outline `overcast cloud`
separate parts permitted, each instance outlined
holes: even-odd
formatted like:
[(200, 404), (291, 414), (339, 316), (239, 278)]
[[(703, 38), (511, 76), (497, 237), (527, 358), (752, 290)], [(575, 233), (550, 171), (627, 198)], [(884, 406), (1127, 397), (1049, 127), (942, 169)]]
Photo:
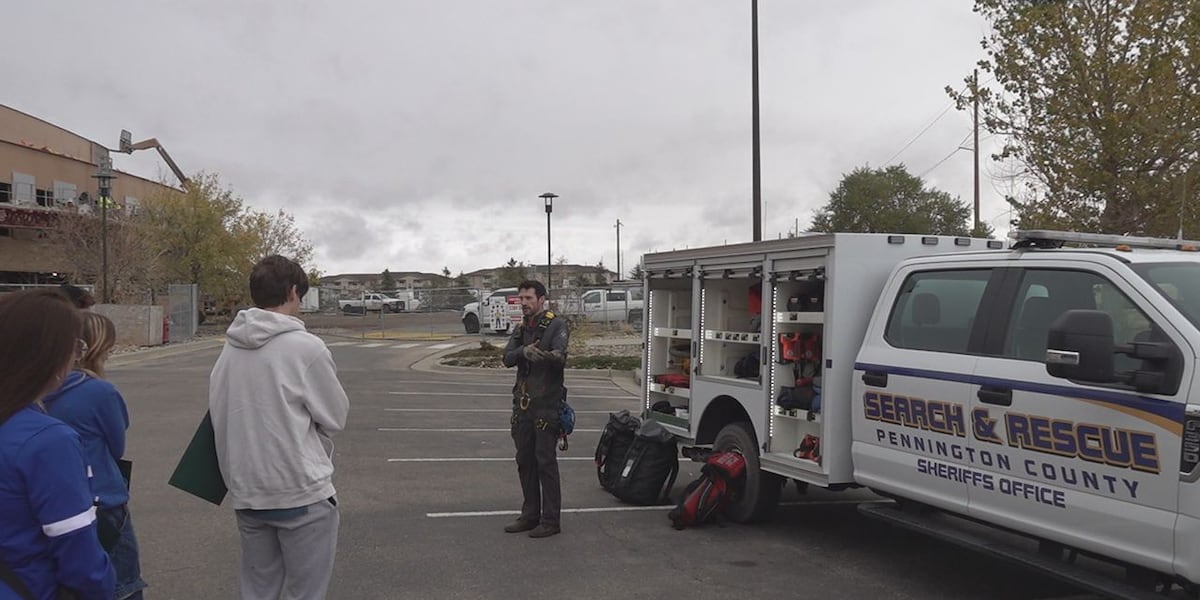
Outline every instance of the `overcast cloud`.
[[(326, 273), (398, 271), (469, 271), (516, 260), (545, 263), (546, 226), (540, 193), (558, 193), (553, 215), (553, 254), (574, 263), (616, 265), (615, 221), (619, 218), (625, 271), (645, 252), (747, 241), (751, 238), (750, 24), (748, 0), (373, 0), (312, 1), (296, 0), (135, 0), (106, 3), (76, 0), (10, 3), (0, 59), (1, 102), (113, 147), (122, 127), (139, 139), (156, 136), (185, 171), (214, 170), (250, 205), (263, 211), (290, 211), (316, 248), (316, 265)], [(983, 54), (978, 43), (987, 26), (964, 0), (850, 0), (840, 3), (760, 0), (760, 71), (764, 237), (773, 238), (799, 224), (803, 230), (843, 175), (859, 165), (881, 166), (950, 104), (943, 87), (959, 86)], [(895, 160), (920, 175), (951, 154), (970, 132), (970, 115), (951, 110)], [(961, 150), (925, 176), (931, 185), (972, 201), (971, 152)], [(997, 169), (985, 161), (982, 218), (1006, 231), (1005, 182), (986, 176)], [(117, 166), (151, 178), (167, 172), (153, 153), (117, 158)], [(997, 139), (980, 145), (990, 153)]]

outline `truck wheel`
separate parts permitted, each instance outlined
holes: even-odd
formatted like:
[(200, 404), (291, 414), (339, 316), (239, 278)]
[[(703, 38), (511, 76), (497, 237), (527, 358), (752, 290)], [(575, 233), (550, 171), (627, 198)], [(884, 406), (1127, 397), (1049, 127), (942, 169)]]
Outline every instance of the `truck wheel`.
[(392, 312), (393, 312), (392, 309), (391, 305), (385, 303), (381, 305), (380, 311), (385, 314)]
[(713, 448), (718, 451), (734, 451), (742, 454), (746, 462), (745, 481), (740, 492), (732, 497), (724, 510), (724, 515), (733, 522), (746, 523), (764, 520), (770, 517), (778, 505), (781, 492), (785, 480), (780, 476), (760, 470), (758, 448), (752, 426), (749, 422), (734, 422), (721, 429), (714, 441)]
[(343, 312), (349, 314), (353, 309), (353, 307), (349, 304), (347, 304), (342, 307)]
[(471, 334), (478, 333), (480, 329), (479, 321), (477, 316), (473, 314), (469, 314), (462, 318), (466, 333)]
[(628, 323), (635, 331), (640, 332), (642, 331), (643, 318), (641, 310), (634, 309), (630, 311), (627, 318)]

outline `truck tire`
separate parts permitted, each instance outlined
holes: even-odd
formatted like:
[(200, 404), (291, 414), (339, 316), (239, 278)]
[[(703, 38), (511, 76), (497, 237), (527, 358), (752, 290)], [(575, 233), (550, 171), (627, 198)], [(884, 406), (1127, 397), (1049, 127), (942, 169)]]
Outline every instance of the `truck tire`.
[(462, 318), (466, 333), (471, 334), (478, 333), (480, 329), (480, 324), (477, 316), (473, 314), (469, 314)]
[(354, 307), (349, 304), (346, 304), (342, 306), (342, 310), (343, 312), (348, 314), (352, 312), (354, 308)]
[(640, 332), (642, 331), (643, 319), (643, 311), (640, 309), (631, 309), (627, 316), (627, 322), (635, 331)]
[(780, 476), (760, 470), (759, 453), (752, 426), (749, 422), (742, 421), (728, 424), (720, 430), (714, 441), (713, 448), (718, 451), (736, 451), (744, 456), (746, 463), (745, 481), (740, 492), (732, 497), (724, 510), (725, 518), (738, 523), (749, 523), (764, 520), (771, 516), (778, 505), (784, 481)]

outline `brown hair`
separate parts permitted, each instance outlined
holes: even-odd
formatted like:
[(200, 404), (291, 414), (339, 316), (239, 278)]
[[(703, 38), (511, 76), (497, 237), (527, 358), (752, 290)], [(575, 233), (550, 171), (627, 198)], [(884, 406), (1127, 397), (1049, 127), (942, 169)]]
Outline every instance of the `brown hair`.
[(286, 303), (292, 286), (296, 286), (297, 297), (303, 298), (309, 288), (308, 278), (303, 269), (298, 263), (282, 256), (274, 255), (262, 259), (253, 268), (250, 278), (250, 290), (252, 299), (258, 308), (266, 309), (278, 307)]
[(71, 364), (81, 329), (80, 314), (65, 296), (55, 289), (40, 289), (12, 293), (0, 297), (0, 423), (36, 401), (55, 387)]
[(78, 366), (95, 377), (104, 377), (104, 365), (112, 348), (115, 344), (116, 338), (115, 326), (109, 318), (101, 314), (92, 312), (84, 312), (82, 318), (82, 330), (80, 338), (87, 344), (87, 351), (78, 359)]

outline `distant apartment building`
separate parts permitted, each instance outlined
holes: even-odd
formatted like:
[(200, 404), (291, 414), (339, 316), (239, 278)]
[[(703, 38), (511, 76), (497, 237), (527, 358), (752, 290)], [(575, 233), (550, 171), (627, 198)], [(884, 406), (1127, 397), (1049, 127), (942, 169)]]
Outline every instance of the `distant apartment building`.
[[(59, 283), (73, 279), (72, 266), (51, 234), (59, 225), (60, 217), (67, 213), (98, 215), (97, 167), (110, 153), (105, 146), (38, 118), (0, 104), (0, 283)], [(109, 211), (136, 211), (141, 200), (161, 191), (175, 189), (126, 172), (116, 171), (111, 187)]]
[[(347, 297), (367, 291), (384, 291), (382, 273), (374, 274), (341, 274), (322, 277), (320, 281), (322, 289), (334, 290), (340, 297)], [(390, 289), (412, 289), (438, 287), (446, 287), (450, 280), (438, 274), (402, 271), (401, 272), (389, 273), (394, 284)]]
[[(610, 283), (618, 279), (615, 272), (593, 265), (561, 264), (551, 265), (550, 275), (554, 278), (550, 286), (553, 289), (577, 288)], [(478, 289), (491, 290), (499, 287), (498, 281), (507, 267), (496, 267), (476, 270), (463, 275), (469, 287)], [(527, 277), (546, 283), (546, 265), (526, 265), (524, 269)]]

